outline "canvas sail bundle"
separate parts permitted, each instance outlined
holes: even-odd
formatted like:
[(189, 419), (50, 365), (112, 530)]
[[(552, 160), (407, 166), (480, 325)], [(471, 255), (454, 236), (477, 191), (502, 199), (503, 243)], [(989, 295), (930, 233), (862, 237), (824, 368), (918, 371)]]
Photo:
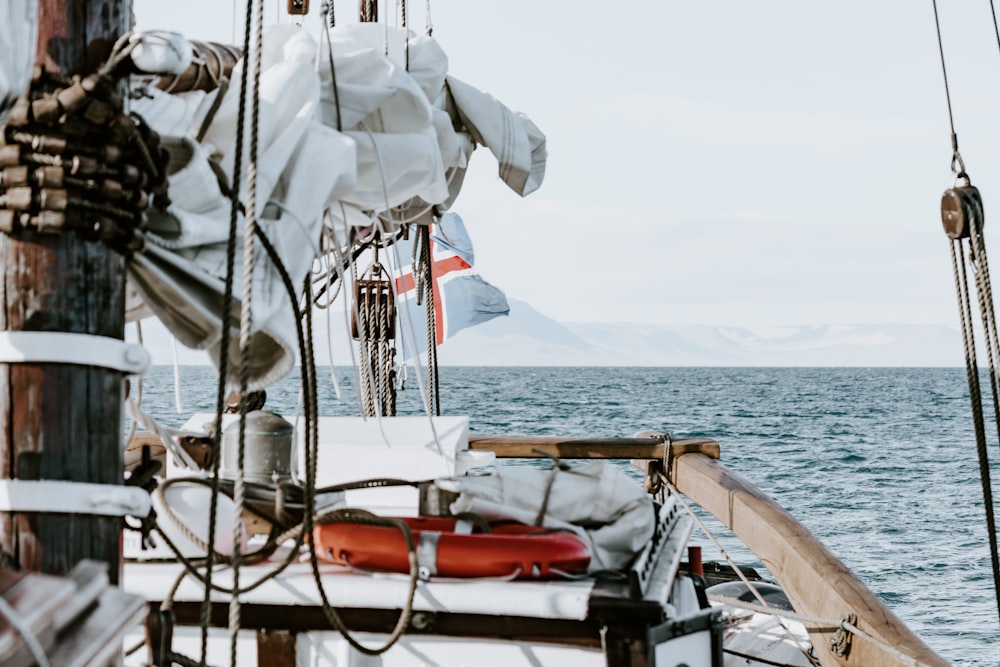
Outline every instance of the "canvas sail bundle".
[[(526, 117), (512, 112), (487, 94), (446, 77), (447, 59), (431, 36), (409, 37), (409, 71), (404, 66), (406, 33), (381, 26), (352, 24), (330, 30), (338, 93), (334, 95), (328, 48), (296, 26), (274, 26), (265, 31), (262, 54), (256, 212), (259, 228), (274, 246), (297, 288), (317, 257), (324, 218), (338, 240), (345, 241), (348, 228), (392, 228), (409, 221), (431, 222), (431, 208), (446, 209), (457, 195), (470, 154), (477, 143), (485, 143), (498, 158), (501, 176), (518, 194), (527, 194), (539, 186), (546, 159), (544, 137)], [(170, 181), (171, 205), (167, 213), (150, 215), (149, 249), (130, 266), (130, 283), (136, 296), (130, 308), (132, 320), (154, 312), (187, 347), (207, 350), (216, 365), (223, 351), (219, 349), (230, 203), (209, 162), (213, 159), (232, 184), (242, 61), (233, 74), (234, 85), (223, 91), (169, 94), (153, 90), (133, 106), (165, 139), (172, 155)], [(253, 284), (250, 385), (263, 388), (285, 376), (294, 366), (296, 349), (291, 302), (274, 262), (257, 246)], [(235, 363), (239, 356), (235, 334), (227, 352)], [(241, 201), (246, 201), (246, 178), (242, 178)], [(241, 266), (236, 267), (235, 285), (241, 285)], [(221, 93), (216, 112), (208, 112)]]
[(452, 513), (471, 512), (489, 519), (513, 519), (524, 523), (574, 531), (590, 544), (592, 553), (591, 571), (621, 569), (628, 566), (653, 535), (655, 519), (652, 501), (645, 491), (622, 471), (603, 461), (593, 461), (576, 467), (551, 469), (502, 467), (493, 475), (464, 477), (436, 481), (437, 486), (460, 494), (450, 508)]

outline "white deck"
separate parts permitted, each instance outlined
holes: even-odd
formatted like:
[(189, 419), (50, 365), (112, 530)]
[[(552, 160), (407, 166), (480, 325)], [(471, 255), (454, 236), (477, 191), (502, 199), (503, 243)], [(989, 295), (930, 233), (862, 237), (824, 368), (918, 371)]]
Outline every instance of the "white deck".
[[(491, 464), (495, 458), (492, 453), (468, 451), (469, 417), (433, 417), (417, 416), (386, 419), (353, 417), (319, 417), (318, 424), (317, 488), (372, 478), (395, 478), (410, 481), (421, 481), (463, 474), (471, 468)], [(417, 513), (418, 491), (411, 487), (391, 487), (374, 490), (349, 491), (346, 495), (346, 505), (371, 510), (384, 515), (413, 516)], [(292, 456), (292, 465), (298, 479), (304, 479), (304, 429), (294, 416), (285, 418), (295, 426), (295, 450)], [(207, 426), (214, 424), (215, 414), (199, 413), (192, 416), (184, 426), (185, 430), (200, 432)], [(169, 471), (170, 476), (191, 474), (171, 464)], [(223, 429), (236, 420), (238, 415), (224, 415)]]
[[(607, 661), (601, 649), (528, 642), (405, 635), (387, 652), (379, 656), (367, 656), (354, 649), (335, 631), (298, 633), (296, 640), (296, 664), (300, 667), (540, 667), (606, 667)], [(176, 627), (174, 631), (173, 650), (193, 658), (200, 655), (200, 629), (192, 627)], [(208, 665), (228, 665), (230, 660), (228, 635), (225, 630), (211, 629), (208, 647)], [(240, 631), (238, 643), (238, 665), (258, 665), (257, 637), (252, 631)], [(387, 636), (353, 632), (353, 637), (366, 646), (376, 648), (384, 644)], [(141, 650), (124, 661), (125, 667), (145, 667), (146, 651)], [(129, 646), (143, 639), (143, 633), (136, 631), (124, 641)]]
[[(418, 584), (413, 605), (415, 611), (425, 611), (532, 617), (546, 619), (582, 620), (586, 617), (593, 581), (519, 581), (437, 579)], [(409, 581), (407, 575), (355, 573), (335, 565), (321, 564), (323, 587), (331, 604), (337, 607), (395, 609), (405, 605)], [(262, 604), (320, 606), (320, 600), (309, 562), (293, 563), (277, 577), (242, 597), (243, 604)], [(182, 568), (176, 563), (146, 562), (127, 562), (124, 567), (122, 588), (151, 600), (163, 600)], [(175, 601), (200, 601), (205, 596), (201, 584), (189, 576), (181, 585), (174, 597)], [(273, 569), (274, 565), (262, 564), (241, 568), (240, 582), (245, 586)], [(224, 570), (213, 574), (213, 581), (224, 587), (232, 584), (232, 571)], [(213, 592), (213, 600), (227, 601), (229, 597)]]
[[(468, 419), (463, 417), (397, 417), (390, 420), (326, 417), (319, 419), (318, 487), (373, 478), (392, 478), (420, 481), (463, 474), (470, 468), (493, 463), (492, 453), (468, 452)], [(605, 664), (600, 650), (540, 643), (412, 635), (404, 636), (393, 649), (376, 660), (353, 649), (336, 633), (323, 630), (298, 633), (297, 642), (298, 665), (347, 667), (433, 665), (465, 665), (506, 667), (548, 665), (595, 666)], [(436, 579), (418, 584), (413, 602), (413, 611), (581, 621), (587, 617), (593, 580), (511, 581), (488, 579)], [(321, 564), (324, 591), (332, 606), (345, 608), (400, 609), (406, 602), (410, 577), (400, 574), (364, 573), (327, 563)], [(321, 601), (309, 562), (303, 559), (241, 598), (242, 604), (320, 607)], [(162, 600), (170, 591), (183, 567), (174, 561), (129, 561), (125, 562), (121, 587), (151, 600)], [(418, 490), (412, 487), (391, 487), (347, 492), (344, 505), (365, 508), (385, 516), (412, 516), (418, 511)], [(177, 602), (200, 602), (204, 597), (203, 586), (190, 576), (181, 583), (173, 598)], [(240, 581), (244, 587), (275, 569), (281, 558), (280, 552), (268, 563), (241, 568)], [(177, 628), (175, 649), (193, 656), (199, 652), (198, 638), (187, 628)], [(252, 634), (245, 634), (239, 650), (240, 664), (255, 664), (256, 645)], [(296, 429), (293, 469), (303, 479), (303, 431), (293, 419)], [(185, 430), (199, 431), (214, 420), (213, 414), (197, 414), (186, 423)], [(218, 641), (209, 644), (223, 663), (228, 656), (228, 646), (217, 629)], [(212, 581), (226, 588), (232, 585), (232, 571), (224, 570), (215, 573)], [(380, 646), (386, 638), (361, 632), (357, 636), (370, 646)], [(126, 556), (141, 557), (137, 542), (133, 539), (126, 545)], [(228, 596), (214, 591), (211, 599), (228, 603)], [(170, 465), (170, 475), (191, 474)], [(224, 425), (236, 418), (230, 414)]]

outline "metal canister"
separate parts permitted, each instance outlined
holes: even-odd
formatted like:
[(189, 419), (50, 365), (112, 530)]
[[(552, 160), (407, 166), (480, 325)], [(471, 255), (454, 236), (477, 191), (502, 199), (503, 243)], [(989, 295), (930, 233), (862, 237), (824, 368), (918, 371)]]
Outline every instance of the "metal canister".
[[(267, 410), (258, 410), (247, 413), (244, 441), (244, 478), (247, 481), (267, 484), (291, 481), (291, 458), (293, 426), (279, 415)], [(239, 422), (234, 422), (225, 428), (223, 433), (222, 452), (222, 476), (230, 479), (235, 478), (238, 470), (239, 438)]]

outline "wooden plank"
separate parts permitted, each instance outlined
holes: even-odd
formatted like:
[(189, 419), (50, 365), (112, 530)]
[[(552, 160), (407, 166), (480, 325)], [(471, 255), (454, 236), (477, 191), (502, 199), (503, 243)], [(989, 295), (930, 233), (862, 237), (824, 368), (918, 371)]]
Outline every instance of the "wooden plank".
[[(443, 636), (545, 642), (594, 647), (600, 647), (599, 623), (589, 619), (584, 621), (438, 612), (416, 612), (407, 633)], [(241, 608), (241, 628), (250, 629), (286, 630), (293, 633), (315, 630), (331, 630), (330, 624), (320, 606), (244, 603)], [(354, 632), (391, 633), (400, 615), (400, 610), (338, 607), (336, 611), (347, 628)], [(201, 602), (197, 601), (177, 600), (173, 606), (176, 626), (195, 626), (200, 624)], [(213, 627), (224, 628), (228, 626), (228, 602), (211, 602), (210, 623)], [(634, 636), (644, 636), (645, 625), (632, 622)], [(639, 603), (631, 606), (649, 613), (650, 606)], [(631, 622), (634, 618), (626, 615), (625, 619)], [(151, 601), (150, 608), (157, 604)]]
[[(522, 437), (502, 436), (484, 436), (469, 435), (469, 450), (492, 451), (500, 458), (541, 458), (549, 455), (564, 458), (595, 459), (647, 459), (664, 460), (666, 451), (663, 439), (656, 437), (630, 438), (599, 438), (526, 436)], [(719, 457), (719, 444), (713, 440), (702, 438), (671, 440), (671, 450), (675, 452), (699, 451), (715, 458)]]
[(50, 664), (65, 667), (101, 667), (118, 663), (124, 636), (140, 624), (146, 613), (146, 602), (140, 596), (126, 593), (116, 587), (108, 587), (101, 594), (85, 616), (65, 630), (59, 637), (58, 645), (49, 654)]
[(857, 637), (852, 637), (850, 651), (846, 657), (835, 656), (830, 649), (831, 628), (808, 627), (816, 651), (823, 665), (862, 666), (878, 665), (888, 667), (912, 665), (914, 660), (929, 667), (945, 667), (948, 663), (938, 656), (915, 635), (829, 551), (787, 512), (749, 482), (708, 457), (691, 453), (673, 457), (669, 476), (678, 490), (715, 516), (751, 549), (777, 580), (798, 612), (815, 617), (838, 620), (850, 611), (858, 615), (856, 626), (863, 632), (894, 648), (910, 659), (901, 659)]
[[(87, 366), (24, 363), (0, 365), (0, 477), (19, 479), (52, 479), (108, 484), (122, 484), (122, 375), (115, 371)], [(3, 305), (0, 309), (0, 329), (15, 331), (61, 331), (124, 338), (124, 258), (104, 244), (83, 241), (75, 233), (47, 234), (25, 231), (15, 237), (0, 235)], [(79, 515), (37, 515), (5, 513), (0, 518), (0, 545), (26, 569), (57, 574), (67, 574), (79, 560), (90, 558), (109, 564), (111, 583), (117, 583), (120, 572), (120, 519)], [(116, 38), (130, 28), (131, 0), (42, 0), (39, 4), (37, 61), (51, 71), (66, 74), (92, 71), (108, 53)], [(68, 220), (68, 226), (85, 225), (85, 220)]]
[(263, 667), (297, 667), (297, 642), (296, 635), (286, 630), (278, 630), (258, 629), (257, 634), (257, 644), (258, 666)]
[(127, 446), (127, 450), (140, 450), (144, 446), (148, 446), (156, 448), (165, 448), (159, 436), (153, 433), (143, 431), (139, 431), (133, 435)]
[[(50, 626), (60, 609), (72, 599), (75, 589), (71, 580), (44, 575), (22, 573), (3, 570), (0, 574), (0, 586), (4, 600), (17, 613), (24, 624), (38, 635)], [(24, 642), (17, 631), (6, 618), (0, 618), (0, 662), (4, 665), (13, 664), (13, 657), (18, 650), (27, 657), (31, 654), (23, 650)]]

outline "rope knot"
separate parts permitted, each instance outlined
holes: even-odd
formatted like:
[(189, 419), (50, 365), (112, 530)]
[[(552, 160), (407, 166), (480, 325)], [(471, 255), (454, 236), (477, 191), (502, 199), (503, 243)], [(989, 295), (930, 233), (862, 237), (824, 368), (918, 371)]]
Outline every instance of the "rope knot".
[(830, 650), (835, 656), (842, 657), (846, 657), (850, 652), (852, 632), (856, 629), (855, 625), (857, 621), (857, 615), (852, 612), (848, 612), (841, 618), (839, 626), (830, 639)]

